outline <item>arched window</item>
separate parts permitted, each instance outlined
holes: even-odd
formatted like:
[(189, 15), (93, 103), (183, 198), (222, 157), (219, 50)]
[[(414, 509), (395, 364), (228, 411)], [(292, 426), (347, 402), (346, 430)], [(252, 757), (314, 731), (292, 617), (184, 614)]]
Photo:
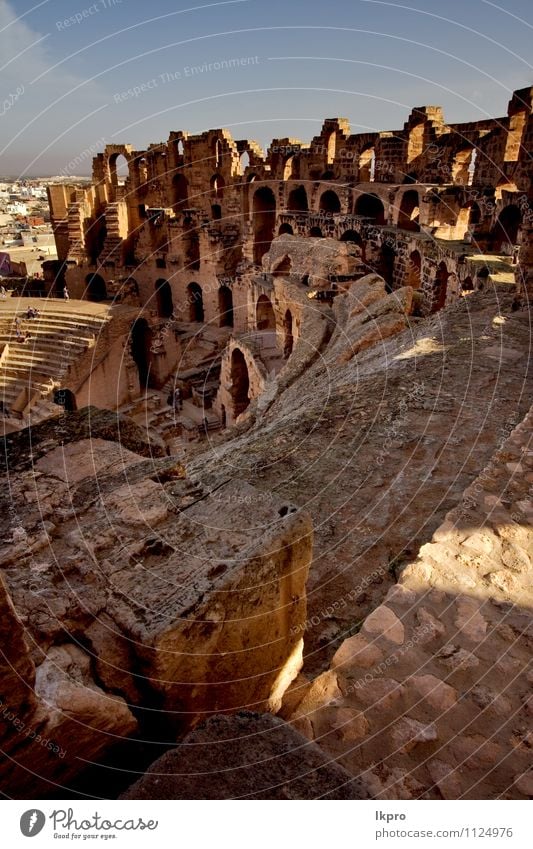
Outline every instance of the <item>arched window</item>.
[(363, 150), (359, 157), (359, 173), (358, 177), (360, 182), (369, 182), (374, 181), (375, 171), (375, 148), (372, 146)]
[(278, 234), (278, 235), (289, 234), (289, 235), (293, 235), (294, 234), (292, 226), (289, 224), (283, 224), (279, 227)]

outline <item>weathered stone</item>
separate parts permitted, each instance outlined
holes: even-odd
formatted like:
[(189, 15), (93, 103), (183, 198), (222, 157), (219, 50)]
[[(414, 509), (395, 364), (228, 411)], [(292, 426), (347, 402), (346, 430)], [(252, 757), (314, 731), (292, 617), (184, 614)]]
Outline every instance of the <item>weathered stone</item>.
[(367, 617), (363, 625), (362, 634), (372, 637), (384, 637), (389, 641), (397, 645), (403, 644), (405, 637), (404, 627), (401, 621), (391, 609), (385, 605), (381, 605)]
[(426, 703), (440, 713), (448, 710), (454, 706), (457, 701), (457, 693), (454, 688), (432, 675), (424, 675), (422, 676), (414, 676), (409, 682), (417, 695), (421, 697)]
[(179, 747), (165, 754), (151, 765), (144, 776), (123, 795), (123, 799), (328, 799), (350, 799), (369, 798), (365, 783), (352, 776), (326, 756), (317, 745), (308, 741), (287, 724), (272, 716), (242, 713), (232, 716), (215, 716), (190, 733)]
[(331, 663), (331, 668), (336, 670), (343, 675), (347, 674), (351, 668), (353, 666), (365, 669), (369, 669), (379, 662), (383, 659), (383, 652), (373, 643), (368, 641), (361, 634), (357, 634), (343, 642), (333, 657)]
[(391, 737), (392, 745), (401, 752), (408, 753), (417, 746), (421, 744), (432, 742), (438, 739), (437, 729), (435, 724), (425, 724), (406, 716), (405, 716), (392, 726)]

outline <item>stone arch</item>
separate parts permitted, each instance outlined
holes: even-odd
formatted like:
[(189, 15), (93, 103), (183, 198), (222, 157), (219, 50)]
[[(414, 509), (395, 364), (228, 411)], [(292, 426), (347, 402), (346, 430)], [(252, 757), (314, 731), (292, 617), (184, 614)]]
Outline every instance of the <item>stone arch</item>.
[(223, 198), (225, 183), (224, 178), (220, 174), (216, 174), (211, 177), (210, 184), (212, 197), (219, 199)]
[(291, 273), (292, 261), (289, 255), (285, 255), (277, 264), (272, 270), (273, 276), (285, 276)]
[(114, 153), (109, 157), (108, 164), (110, 176), (112, 185), (116, 187), (125, 185), (130, 176), (128, 159), (124, 153)]
[(152, 357), (151, 347), (153, 334), (145, 318), (138, 318), (131, 327), (131, 351), (132, 357), (137, 367), (141, 389), (145, 388), (149, 386)]
[(232, 291), (228, 286), (224, 285), (218, 289), (218, 301), (219, 323), (219, 327), (234, 327), (233, 297)]
[(188, 202), (188, 181), (182, 173), (174, 175), (172, 182), (173, 202), (173, 208), (177, 211), (186, 207)]
[(518, 235), (520, 228), (522, 219), (522, 215), (519, 207), (514, 204), (510, 204), (502, 209), (495, 224), (491, 234), (491, 244), (494, 251), (500, 251), (505, 244), (516, 245), (518, 240)]
[(240, 155), (239, 160), (240, 173), (242, 176), (250, 165), (250, 155), (248, 150), (244, 150)]
[(461, 287), (461, 291), (463, 295), (467, 295), (474, 291), (474, 284), (471, 276), (467, 276), (463, 281)]
[(95, 273), (87, 275), (86, 279), (86, 299), (93, 302), (100, 302), (106, 300), (108, 296), (106, 284), (103, 278), (98, 274)]
[(172, 290), (169, 281), (161, 278), (156, 281), (155, 288), (158, 317), (165, 318), (170, 318), (173, 313), (173, 305)]
[(340, 213), (341, 209), (341, 202), (336, 192), (330, 189), (321, 194), (319, 204), (319, 211), (334, 214)]
[(473, 176), (471, 170), (471, 166), (474, 150), (472, 147), (468, 146), (456, 151), (455, 156), (454, 154), (451, 170), (452, 182), (457, 185), (462, 185), (464, 186), (471, 185)]
[(287, 310), (284, 317), (283, 328), (284, 326), (284, 332), (283, 355), (285, 359), (288, 359), (292, 352), (294, 343), (293, 332), (293, 319), (291, 311)]
[(433, 284), (432, 292), (431, 313), (435, 313), (441, 310), (446, 305), (448, 281), (450, 274), (444, 261), (442, 261), (439, 265), (437, 269)]
[(409, 258), (407, 279), (406, 284), (415, 289), (419, 288), (421, 284), (421, 274), (422, 260), (420, 252), (417, 249), (411, 252)]
[(256, 305), (256, 324), (257, 330), (276, 330), (276, 325), (275, 314), (270, 300), (266, 295), (261, 294), (258, 299)]
[(254, 240), (254, 263), (260, 266), (263, 255), (268, 252), (273, 238), (276, 218), (276, 201), (273, 193), (270, 188), (265, 186), (257, 190), (253, 197), (253, 218)]
[(381, 225), (385, 225), (385, 211), (383, 203), (377, 195), (364, 193), (358, 196), (355, 203), (354, 214), (366, 218), (370, 219), (376, 224)]
[(293, 229), (291, 225), (287, 223), (285, 223), (280, 226), (278, 231), (278, 235), (288, 234), (290, 235), (294, 235), (294, 233)]
[(203, 294), (202, 289), (199, 284), (194, 281), (188, 284), (187, 288), (189, 308), (189, 321), (193, 322), (204, 323), (204, 313)]
[(233, 405), (233, 415), (235, 419), (246, 410), (250, 402), (249, 391), (250, 385), (248, 369), (244, 355), (240, 349), (236, 348), (232, 351), (231, 358), (231, 388), (230, 392)]
[(304, 186), (300, 185), (290, 191), (287, 201), (287, 208), (288, 212), (307, 212), (309, 208), (307, 194)]
[(370, 182), (374, 181), (375, 175), (375, 149), (373, 144), (364, 148), (359, 157), (359, 177), (358, 175), (359, 182)]
[(382, 276), (385, 281), (385, 288), (388, 293), (393, 291), (395, 279), (395, 272), (396, 252), (392, 246), (385, 242), (381, 248), (378, 261), (378, 273)]
[(341, 235), (340, 240), (342, 242), (349, 242), (354, 244), (361, 248), (361, 255), (364, 261), (365, 257), (365, 245), (362, 238), (360, 233), (355, 230), (351, 229), (346, 231)]
[(398, 228), (414, 232), (419, 232), (420, 228), (419, 223), (419, 193), (415, 190), (410, 190), (403, 193), (401, 199), (398, 217)]
[(64, 408), (65, 412), (77, 412), (77, 403), (75, 394), (69, 389), (62, 388), (54, 391), (54, 403)]

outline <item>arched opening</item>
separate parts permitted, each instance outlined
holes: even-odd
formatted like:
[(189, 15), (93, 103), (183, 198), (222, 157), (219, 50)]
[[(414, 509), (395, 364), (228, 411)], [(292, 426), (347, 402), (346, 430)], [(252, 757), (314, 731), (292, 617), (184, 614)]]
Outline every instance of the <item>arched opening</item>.
[(96, 274), (91, 274), (86, 277), (86, 283), (87, 287), (86, 292), (86, 296), (89, 301), (96, 302), (100, 302), (107, 299), (107, 294), (106, 283), (100, 275)]
[(283, 169), (283, 180), (286, 181), (297, 177), (296, 171), (297, 167), (297, 161), (295, 156), (291, 156), (285, 161)]
[(310, 234), (309, 232), (310, 237), (319, 238), (323, 238), (322, 230), (318, 227), (315, 226), (310, 229)]
[(240, 174), (243, 175), (250, 164), (250, 157), (249, 152), (246, 150), (240, 154), (239, 164), (240, 162)]
[(327, 190), (321, 195), (319, 205), (319, 211), (334, 214), (340, 213), (341, 209), (341, 204), (338, 195), (332, 190)]
[(304, 212), (308, 211), (308, 203), (307, 194), (304, 186), (300, 186), (290, 191), (287, 202), (287, 208), (288, 212)]
[(234, 323), (233, 306), (233, 297), (231, 289), (224, 285), (219, 288), (218, 295), (219, 327), (233, 327)]
[(285, 359), (288, 359), (292, 352), (294, 340), (293, 339), (293, 320), (291, 310), (287, 310), (284, 317), (284, 338), (283, 355)]
[(134, 323), (131, 330), (131, 351), (132, 357), (137, 366), (140, 384), (141, 388), (146, 388), (149, 384), (150, 379), (151, 355), (152, 332), (146, 320), (142, 318), (138, 318)]
[(414, 232), (419, 232), (419, 201), (418, 192), (411, 190), (406, 192), (402, 195), (398, 220), (398, 228)]
[(445, 263), (441, 262), (438, 267), (433, 285), (431, 313), (435, 313), (441, 310), (445, 306), (447, 297), (447, 288), (449, 273)]
[(474, 291), (474, 285), (471, 276), (467, 276), (462, 283), (461, 287), (461, 291), (463, 295), (467, 295)]
[(64, 408), (65, 412), (75, 412), (77, 409), (76, 397), (72, 391), (68, 389), (59, 389), (54, 392), (54, 403)]
[(287, 254), (275, 267), (272, 272), (274, 276), (285, 276), (290, 274), (292, 266), (292, 262), (289, 256)]
[(396, 252), (389, 244), (385, 243), (382, 247), (380, 252), (378, 264), (378, 273), (382, 276), (385, 281), (385, 288), (388, 293), (393, 291), (395, 279), (395, 268)]
[(320, 177), (320, 181), (330, 181), (334, 179), (335, 178), (335, 174), (332, 170), (328, 170), (323, 173), (322, 173)]
[(371, 220), (376, 224), (381, 225), (385, 225), (385, 213), (384, 206), (380, 198), (373, 194), (362, 194), (357, 198), (354, 210), (354, 214)]
[(276, 323), (275, 316), (271, 301), (269, 299), (266, 295), (263, 294), (259, 296), (256, 306), (256, 322), (257, 330), (276, 330)]
[(210, 180), (211, 192), (212, 197), (219, 199), (223, 199), (223, 194), (225, 182), (222, 176), (216, 173)]
[(173, 312), (173, 303), (172, 292), (170, 284), (166, 279), (160, 279), (156, 281), (155, 286), (157, 309), (158, 315), (163, 318), (168, 318), (172, 316)]
[(184, 155), (184, 144), (182, 139), (178, 139), (175, 144), (176, 146), (176, 153), (178, 157), (183, 157)]
[(254, 263), (260, 266), (263, 255), (269, 250), (274, 234), (276, 215), (276, 203), (274, 195), (271, 189), (267, 187), (263, 187), (256, 191), (253, 198), (254, 253)]
[(461, 185), (466, 186), (471, 184), (471, 172), (470, 168), (473, 155), (473, 148), (468, 147), (461, 150), (457, 151), (454, 157), (452, 165), (452, 182), (457, 185)]
[(189, 309), (189, 321), (193, 322), (204, 323), (204, 314), (203, 295), (201, 287), (196, 282), (192, 282), (187, 286)]
[(178, 174), (174, 176), (172, 183), (173, 191), (173, 207), (175, 211), (179, 211), (181, 209), (186, 208), (188, 200), (188, 183), (183, 174)]
[(336, 152), (336, 145), (337, 141), (336, 132), (331, 132), (327, 140), (327, 164), (330, 165), (334, 163)]
[(212, 216), (212, 220), (221, 220), (222, 218), (222, 208), (220, 204), (213, 204), (211, 207)]
[(477, 225), (481, 224), (481, 211), (480, 207), (478, 203), (473, 203), (470, 208), (469, 225), (470, 228)]
[(415, 289), (419, 289), (421, 282), (421, 270), (422, 260), (419, 251), (415, 250), (410, 254), (409, 259), (407, 279), (407, 285)]
[(191, 219), (187, 218), (184, 223), (184, 232), (183, 236), (186, 267), (191, 270), (198, 270), (200, 267), (200, 243), (198, 231), (195, 227)]
[(365, 260), (365, 246), (361, 234), (354, 230), (348, 230), (343, 233), (340, 238), (340, 242), (349, 242), (354, 244), (361, 248), (361, 257)]
[(512, 248), (517, 244), (519, 231), (521, 224), (521, 212), (518, 206), (511, 204), (502, 210), (494, 227), (491, 236), (492, 251), (499, 252), (503, 250), (505, 245), (506, 253), (512, 253)]
[(289, 224), (283, 224), (279, 227), (278, 234), (279, 235), (288, 234), (293, 236), (294, 232), (292, 226)]
[(363, 150), (359, 157), (359, 182), (369, 182), (374, 181), (375, 173), (375, 148), (372, 146)]
[(125, 183), (129, 176), (129, 166), (128, 161), (123, 154), (113, 154), (109, 160), (109, 167), (112, 186), (123, 186)]
[(234, 418), (237, 418), (248, 406), (250, 402), (249, 394), (249, 376), (245, 358), (242, 352), (237, 348), (233, 350), (231, 357), (231, 388), (230, 393), (232, 398)]

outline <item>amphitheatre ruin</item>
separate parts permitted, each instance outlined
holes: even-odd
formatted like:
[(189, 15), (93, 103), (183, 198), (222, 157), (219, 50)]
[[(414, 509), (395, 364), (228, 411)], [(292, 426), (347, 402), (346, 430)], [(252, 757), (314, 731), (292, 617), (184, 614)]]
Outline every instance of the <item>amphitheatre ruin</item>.
[(3, 496), (0, 587), (2, 791), (14, 798), (65, 798), (65, 793), (116, 798), (237, 798), (520, 799), (532, 797), (533, 469), (530, 355), (533, 282), (533, 87), (513, 92), (505, 117), (448, 125), (440, 106), (416, 107), (399, 130), (352, 134), (347, 119), (329, 118), (312, 142), (275, 138), (267, 151), (220, 128), (193, 135), (179, 131), (141, 151), (127, 144), (109, 145), (94, 158), (91, 184), (49, 186), (49, 201), (59, 260), (43, 262), (44, 276), (0, 301)]

